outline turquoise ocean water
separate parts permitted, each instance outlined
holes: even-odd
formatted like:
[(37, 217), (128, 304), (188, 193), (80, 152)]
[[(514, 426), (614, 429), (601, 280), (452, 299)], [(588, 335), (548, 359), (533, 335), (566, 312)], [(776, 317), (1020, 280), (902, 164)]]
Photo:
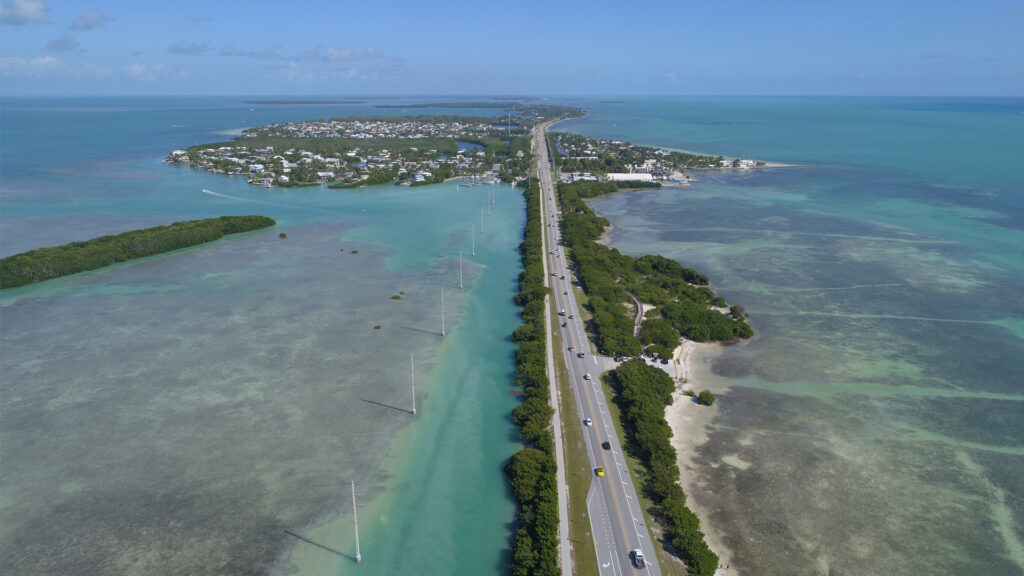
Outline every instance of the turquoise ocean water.
[(721, 395), (716, 414), (697, 453), (695, 470), (683, 478), (692, 502), (705, 512), (705, 525), (724, 546), (730, 569), (741, 574), (1024, 574), (1024, 248), (1024, 181), (1019, 173), (1024, 152), (1024, 99), (750, 98), (624, 98), (619, 104), (594, 102), (590, 116), (560, 124), (557, 129), (643, 144), (804, 165), (751, 172), (693, 172), (701, 180), (689, 188), (623, 193), (594, 200), (591, 206), (612, 221), (609, 243), (630, 254), (660, 253), (703, 271), (726, 300), (746, 306), (758, 335), (752, 342), (727, 348), (695, 369), (703, 384)]
[[(401, 113), (373, 106), (393, 99), (343, 105), (259, 105), (236, 98), (121, 98), (117, 99), (13, 99), (0, 102), (0, 253), (5, 254), (174, 221), (228, 214), (263, 214), (277, 219), (278, 227), (119, 266), (4, 292), (0, 299), (0, 572), (7, 574), (341, 574), (355, 571), (350, 481), (356, 481), (364, 573), (499, 573), (504, 562), (515, 510), (500, 467), (519, 445), (510, 419), (513, 348), (508, 336), (519, 323), (515, 294), (524, 206), (519, 189), (494, 185), (495, 204), (480, 235), (480, 208), (491, 187), (457, 188), (455, 182), (412, 189), (388, 186), (348, 191), (313, 188), (285, 190), (250, 187), (242, 181), (161, 163), (171, 149), (220, 140), (243, 127), (348, 114)], [(415, 356), (418, 415), (409, 415), (411, 355)], [(441, 290), (445, 292), (447, 335), (441, 338)], [(459, 289), (459, 250), (463, 250), (464, 290)], [(471, 257), (470, 227), (476, 224), (475, 257)]]
[[(377, 100), (335, 105), (260, 105), (237, 98), (121, 98), (113, 99), (6, 99), (0, 102), (0, 255), (178, 220), (258, 212), (278, 219), (277, 229), (0, 294), (0, 573), (75, 573), (502, 574), (514, 510), (499, 468), (516, 447), (509, 390), (513, 350), (506, 337), (518, 322), (513, 305), (522, 212), (520, 192), (502, 186), (475, 259), (465, 259), (466, 290), (457, 290), (458, 249), (466, 250), (486, 190), (449, 185), (415, 188), (267, 190), (160, 162), (170, 149), (223, 139), (248, 125), (400, 110), (374, 108)], [(709, 98), (619, 99), (622, 104), (565, 100), (592, 109), (587, 118), (561, 124), (561, 129), (655, 145), (809, 166), (752, 172), (696, 173), (701, 181), (688, 189), (622, 193), (593, 202), (615, 224), (608, 241), (627, 253), (663, 253), (709, 274), (717, 291), (750, 310), (757, 339), (725, 350), (696, 371), (721, 400), (685, 487), (736, 572), (777, 574), (1024, 574), (1024, 373), (1024, 192), (1018, 172), (1024, 146), (1024, 102), (1017, 100)], [(355, 568), (348, 481), (356, 480), (364, 565)], [(419, 416), (407, 415), (409, 354), (416, 355)], [(447, 293), (449, 336), (439, 337), (441, 288)]]

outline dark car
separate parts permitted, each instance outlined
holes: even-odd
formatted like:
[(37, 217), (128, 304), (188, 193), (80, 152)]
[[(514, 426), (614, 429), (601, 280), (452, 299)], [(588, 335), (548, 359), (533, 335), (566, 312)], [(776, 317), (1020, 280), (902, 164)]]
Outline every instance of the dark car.
[(602, 443), (602, 448), (606, 450), (610, 450), (611, 446), (610, 447), (610, 442), (606, 441)]
[(645, 557), (640, 549), (635, 549), (630, 552), (630, 557), (634, 564), (638, 568), (642, 568), (646, 566)]

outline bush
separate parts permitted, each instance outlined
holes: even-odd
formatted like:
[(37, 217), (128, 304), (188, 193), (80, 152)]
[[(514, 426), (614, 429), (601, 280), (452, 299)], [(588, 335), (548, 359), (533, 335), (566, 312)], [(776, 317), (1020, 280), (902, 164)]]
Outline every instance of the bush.
[(287, 238), (287, 234), (283, 232), (279, 234), (279, 238), (283, 239)]
[(713, 393), (707, 390), (702, 390), (697, 396), (698, 403), (705, 406), (710, 406), (714, 404), (716, 398)]
[(676, 465), (676, 453), (671, 443), (671, 430), (664, 418), (664, 408), (671, 403), (674, 383), (664, 371), (631, 359), (611, 372), (609, 380), (616, 394), (615, 401), (620, 407), (623, 427), (626, 433), (627, 449), (642, 461), (646, 469), (643, 488), (658, 509), (657, 514), (665, 528), (665, 534), (687, 566), (690, 575), (712, 576), (718, 565), (718, 558), (707, 546), (697, 517), (685, 504), (685, 496), (678, 482), (679, 471)]
[[(583, 200), (619, 190), (616, 182), (579, 182), (558, 184), (559, 197), (563, 213), (562, 227), (564, 244), (571, 248), (571, 258), (581, 284), (589, 297), (588, 307), (593, 314), (592, 327), (596, 333), (598, 350), (603, 354), (621, 356), (638, 356), (642, 344), (656, 344), (673, 350), (677, 345), (680, 334), (697, 341), (724, 340), (749, 337), (754, 334), (742, 316), (726, 316), (708, 307), (724, 305), (724, 301), (707, 287), (707, 277), (672, 260), (658, 255), (646, 255), (635, 259), (597, 242), (610, 222), (592, 212)], [(634, 323), (624, 304), (632, 302), (629, 292), (640, 300), (658, 307), (642, 325), (639, 339), (633, 336)]]

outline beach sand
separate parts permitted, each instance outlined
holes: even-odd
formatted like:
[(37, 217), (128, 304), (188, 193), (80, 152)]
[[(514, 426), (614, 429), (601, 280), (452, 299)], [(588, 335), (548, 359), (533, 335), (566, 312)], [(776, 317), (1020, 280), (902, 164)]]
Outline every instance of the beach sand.
[[(665, 417), (673, 432), (672, 443), (677, 453), (677, 463), (680, 473), (680, 481), (687, 496), (687, 505), (701, 520), (701, 526), (709, 546), (720, 558), (720, 566), (715, 576), (735, 576), (740, 573), (733, 568), (725, 569), (730, 563), (731, 552), (723, 543), (721, 536), (708, 521), (708, 510), (695, 495), (693, 488), (697, 479), (690, 473), (695, 470), (694, 457), (699, 447), (707, 441), (706, 427), (717, 413), (717, 406), (707, 407), (697, 404), (694, 398), (683, 394), (684, 390), (700, 391), (701, 374), (710, 370), (711, 360), (721, 352), (721, 345), (714, 343), (699, 343), (687, 341), (675, 349), (673, 360), (676, 376), (676, 390), (673, 395), (673, 403), (666, 408)], [(733, 464), (722, 462), (727, 465), (737, 465)]]

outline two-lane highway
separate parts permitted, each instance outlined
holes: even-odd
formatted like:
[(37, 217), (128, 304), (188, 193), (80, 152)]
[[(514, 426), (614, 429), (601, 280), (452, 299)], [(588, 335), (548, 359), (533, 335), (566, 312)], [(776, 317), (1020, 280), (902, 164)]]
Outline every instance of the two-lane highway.
[[(584, 427), (584, 436), (591, 468), (592, 483), (587, 498), (587, 505), (600, 571), (602, 575), (660, 574), (652, 540), (644, 519), (614, 425), (600, 386), (600, 374), (614, 366), (613, 360), (592, 354), (573, 291), (572, 277), (560, 239), (557, 207), (547, 149), (546, 129), (542, 127), (537, 133), (538, 172), (541, 184), (543, 228), (550, 274), (548, 285), (552, 287), (555, 308), (560, 311), (558, 320), (561, 326), (561, 346), (572, 383), (580, 425)], [(639, 550), (646, 562), (636, 562), (633, 550)]]

